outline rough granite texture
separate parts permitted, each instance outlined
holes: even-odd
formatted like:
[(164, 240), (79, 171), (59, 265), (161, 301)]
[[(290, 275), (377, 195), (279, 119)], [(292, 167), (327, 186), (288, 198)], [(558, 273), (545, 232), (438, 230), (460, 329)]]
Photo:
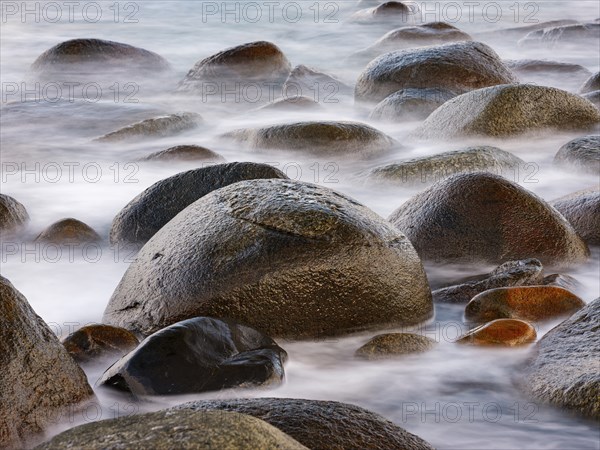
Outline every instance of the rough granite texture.
[(35, 240), (37, 241), (58, 244), (83, 243), (96, 242), (102, 240), (102, 239), (98, 233), (85, 223), (73, 218), (67, 218), (58, 221), (52, 224), (38, 235)]
[(552, 202), (552, 206), (558, 210), (571, 224), (580, 236), (590, 245), (600, 245), (600, 188), (594, 188), (573, 193)]
[(4, 233), (12, 233), (24, 228), (29, 221), (29, 216), (24, 206), (14, 198), (0, 193), (0, 230)]
[(390, 333), (375, 336), (354, 352), (356, 357), (370, 360), (389, 359), (408, 354), (424, 352), (431, 349), (436, 343), (436, 341), (428, 337), (410, 333)]
[(600, 175), (600, 135), (589, 135), (577, 138), (570, 141), (561, 147), (555, 156), (554, 160), (554, 164), (570, 169), (576, 172), (586, 172), (592, 174)]

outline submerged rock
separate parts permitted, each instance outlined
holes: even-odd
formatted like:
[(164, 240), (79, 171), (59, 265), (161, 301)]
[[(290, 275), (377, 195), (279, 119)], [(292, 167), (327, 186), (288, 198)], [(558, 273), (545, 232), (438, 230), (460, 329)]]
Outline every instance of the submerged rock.
[(123, 417), (84, 424), (63, 432), (46, 443), (35, 448), (39, 450), (60, 450), (68, 448), (76, 448), (89, 450), (124, 449), (139, 450), (176, 448), (181, 449), (233, 449), (246, 450), (269, 449), (292, 450), (307, 450), (305, 446), (264, 421), (247, 415), (225, 411), (204, 411), (198, 412), (183, 410), (176, 411), (168, 410)]
[(157, 332), (146, 338), (137, 348), (110, 367), (99, 380), (99, 384), (130, 392), (136, 395), (167, 395), (204, 392), (230, 388), (278, 384), (284, 379), (283, 364), (288, 354), (269, 337), (251, 328), (229, 320), (204, 317), (197, 317), (176, 323)]
[(23, 229), (29, 221), (29, 215), (23, 205), (14, 198), (0, 193), (0, 230), (4, 233), (13, 233)]
[(596, 188), (576, 192), (556, 200), (551, 203), (571, 224), (580, 236), (590, 245), (600, 245), (600, 190)]
[(355, 405), (330, 401), (282, 398), (258, 398), (254, 399), (241, 399), (196, 401), (177, 406), (176, 409), (201, 411), (220, 410), (233, 411), (254, 416), (267, 422), (289, 435), (308, 448), (327, 450), (368, 450), (391, 449), (416, 450), (434, 450), (430, 444), (377, 414)]
[(575, 24), (546, 28), (530, 32), (519, 41), (519, 45), (525, 47), (554, 47), (564, 45), (571, 45), (576, 44), (580, 46), (588, 43), (595, 46), (600, 38), (600, 23), (586, 23), (584, 24)]
[(243, 162), (222, 164), (186, 171), (160, 181), (154, 184), (145, 190), (128, 203), (113, 219), (110, 234), (110, 241), (114, 244), (122, 243), (127, 244), (142, 245), (152, 237), (159, 230), (178, 214), (197, 200), (215, 190), (245, 180), (263, 178), (288, 178), (280, 170), (266, 164)]
[(26, 448), (28, 443), (35, 435), (56, 424), (60, 419), (61, 415), (77, 409), (80, 403), (93, 399), (93, 392), (87, 381), (86, 375), (73, 360), (44, 321), (35, 313), (23, 295), (6, 279), (0, 276), (0, 368), (0, 448)]
[(577, 64), (546, 60), (528, 59), (522, 60), (505, 60), (504, 63), (516, 74), (517, 74), (523, 83), (539, 84), (540, 85), (557, 87), (569, 91), (573, 91), (579, 87), (584, 80), (590, 76), (591, 72), (583, 66)]
[(518, 319), (535, 321), (551, 319), (570, 315), (585, 306), (585, 302), (575, 295), (563, 288), (551, 286), (522, 286), (518, 287), (497, 288), (489, 290), (475, 296), (467, 305), (465, 309), (465, 318), (470, 321), (479, 322), (485, 322), (502, 318)]
[(298, 65), (292, 70), (285, 82), (283, 86), (283, 95), (286, 97), (307, 97), (319, 103), (339, 103), (341, 96), (352, 95), (354, 89), (332, 76), (310, 67), (303, 65)]
[(217, 153), (207, 148), (196, 145), (178, 145), (161, 151), (155, 152), (141, 159), (143, 161), (194, 161), (219, 162), (225, 162), (225, 159)]
[(65, 244), (75, 244), (95, 242), (103, 240), (97, 232), (85, 223), (73, 218), (67, 218), (58, 221), (51, 225), (38, 235), (35, 240), (41, 242), (51, 243), (60, 245)]
[(370, 180), (380, 181), (400, 185), (416, 186), (423, 185), (428, 185), (459, 173), (482, 171), (491, 172), (499, 175), (504, 174), (508, 175), (518, 173), (519, 168), (525, 165), (524, 161), (508, 152), (495, 147), (485, 146), (479, 146), (428, 156), (410, 159), (372, 169), (367, 175)]
[(432, 292), (434, 302), (449, 303), (468, 303), (472, 298), (478, 294), (491, 289), (503, 287), (524, 286), (545, 284), (543, 274), (543, 267), (540, 261), (536, 259), (528, 259), (517, 261), (509, 261), (500, 265), (482, 279), (470, 281), (456, 285), (451, 286), (438, 289)]
[(328, 155), (349, 155), (366, 156), (383, 152), (388, 150), (398, 143), (395, 140), (378, 130), (363, 123), (355, 122), (311, 121), (269, 126), (257, 129), (240, 129), (228, 133), (222, 136), (243, 143), (252, 149), (271, 149), (300, 150), (311, 154)]
[(501, 29), (480, 33), (476, 34), (478, 38), (493, 38), (512, 39), (517, 40), (525, 36), (529, 33), (534, 31), (563, 26), (579, 24), (577, 21), (568, 19), (559, 19), (557, 20), (545, 21), (523, 26)]
[(431, 293), (420, 260), (408, 240), (388, 222), (352, 199), (321, 186), (279, 179), (243, 181), (214, 191), (192, 204), (155, 234), (141, 250), (114, 292), (104, 314), (104, 322), (147, 334), (184, 318), (198, 316), (227, 317), (258, 329), (272, 336), (295, 338), (337, 335), (368, 328), (420, 323), (432, 315)]
[(592, 174), (600, 175), (600, 135), (588, 135), (571, 140), (560, 148), (554, 159), (554, 164), (580, 172), (586, 172)]
[(537, 344), (535, 355), (528, 363), (524, 375), (519, 378), (518, 382), (535, 400), (552, 404), (558, 407), (570, 409), (595, 419), (600, 419), (600, 374), (597, 363), (600, 358), (600, 299), (596, 299), (546, 334)]
[(295, 97), (291, 96), (278, 99), (263, 106), (257, 109), (257, 111), (267, 110), (270, 111), (281, 111), (312, 110), (317, 110), (321, 109), (321, 105), (310, 97), (300, 96)]
[(85, 363), (96, 360), (111, 358), (120, 358), (136, 347), (140, 343), (135, 335), (129, 331), (122, 328), (99, 324), (87, 325), (68, 335), (62, 342), (65, 348), (72, 357), (79, 363)]
[(571, 131), (588, 130), (596, 128), (600, 122), (600, 111), (589, 102), (579, 96), (555, 88), (525, 84), (494, 86), (463, 94), (447, 102), (430, 115), (416, 132), (416, 136), (423, 139), (449, 139), (475, 136), (498, 137), (510, 137), (532, 132), (541, 133), (550, 130)]
[(582, 94), (589, 93), (599, 90), (600, 90), (600, 72), (596, 72), (596, 73), (590, 76), (584, 83), (581, 87), (579, 92)]
[(455, 97), (457, 94), (448, 90), (433, 88), (426, 89), (402, 89), (390, 95), (377, 104), (370, 114), (368, 118), (372, 120), (393, 121), (421, 120), (427, 117), (440, 106), (447, 101)]
[(516, 82), (517, 78), (503, 63), (495, 52), (488, 46), (479, 42), (461, 42), (451, 44), (392, 52), (383, 55), (372, 61), (359, 76), (355, 89), (355, 101), (377, 103), (398, 90), (410, 88), (420, 89), (429, 88), (438, 88), (460, 93), (491, 86)]
[(372, 360), (383, 359), (388, 359), (408, 354), (424, 352), (431, 349), (437, 343), (433, 339), (420, 335), (409, 333), (390, 333), (375, 336), (355, 352), (356, 357)]
[(403, 24), (413, 24), (415, 21), (415, 16), (419, 11), (418, 6), (414, 3), (404, 3), (396, 1), (387, 1), (376, 6), (358, 11), (351, 16), (348, 21), (352, 23), (364, 24), (393, 23), (394, 25)]
[(391, 215), (389, 220), (408, 237), (423, 260), (435, 262), (485, 262), (496, 264), (509, 260), (536, 258), (546, 265), (568, 266), (585, 262), (589, 254), (589, 249), (565, 218), (543, 200), (515, 183), (496, 175), (482, 172), (455, 175), (435, 184), (406, 202)]
[(596, 90), (598, 91), (593, 91), (589, 93), (583, 94), (582, 97), (591, 102), (596, 108), (600, 109), (600, 90)]
[(456, 341), (457, 343), (484, 346), (490, 345), (505, 346), (517, 346), (535, 342), (537, 335), (534, 327), (529, 323), (525, 321), (514, 319), (497, 319), (480, 326), (471, 330)]
[(202, 118), (198, 113), (179, 113), (148, 119), (139, 122), (109, 133), (96, 139), (99, 142), (112, 142), (137, 138), (156, 138), (172, 136), (198, 127), (202, 122)]

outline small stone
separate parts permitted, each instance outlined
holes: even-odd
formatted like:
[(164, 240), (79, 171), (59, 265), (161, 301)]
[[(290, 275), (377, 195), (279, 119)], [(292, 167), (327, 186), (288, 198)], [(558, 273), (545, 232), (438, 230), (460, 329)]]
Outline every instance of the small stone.
[(142, 121), (109, 133), (94, 140), (100, 142), (114, 142), (118, 141), (143, 138), (145, 139), (167, 137), (175, 135), (198, 127), (202, 120), (200, 114), (184, 112), (148, 119)]
[(583, 172), (598, 175), (600, 175), (600, 135), (587, 135), (571, 140), (560, 148), (554, 159), (554, 164), (558, 166), (566, 168), (576, 172)]
[(51, 243), (60, 245), (69, 244), (76, 244), (97, 242), (103, 240), (98, 233), (85, 223), (73, 218), (67, 218), (58, 221), (51, 225), (37, 236), (35, 240), (41, 242)]
[(24, 228), (29, 221), (29, 216), (24, 206), (14, 198), (0, 193), (0, 230), (4, 233), (14, 233)]
[(551, 286), (529, 286), (523, 287), (498, 288), (489, 290), (475, 296), (467, 305), (465, 309), (465, 319), (474, 322), (486, 322), (502, 318), (518, 319), (532, 321), (537, 321), (553, 319), (570, 315), (585, 306), (585, 302), (577, 296), (563, 288)]
[(466, 344), (470, 344), (483, 346), (488, 345), (511, 346), (517, 346), (535, 342), (537, 336), (535, 328), (526, 321), (514, 319), (497, 319), (473, 329), (458, 339), (456, 342)]
[(122, 328), (99, 324), (94, 324), (85, 326), (67, 336), (62, 342), (64, 346), (71, 356), (80, 364), (101, 359), (113, 358), (117, 359), (123, 356), (135, 348), (140, 343), (135, 335), (129, 331)]
[(207, 148), (197, 145), (178, 145), (161, 151), (155, 152), (141, 159), (141, 161), (196, 161), (225, 162), (225, 159), (217, 153)]
[(600, 90), (600, 72), (596, 72), (596, 73), (592, 75), (584, 82), (579, 91), (582, 95), (583, 94), (589, 93)]
[(431, 349), (437, 343), (433, 339), (423, 336), (410, 333), (390, 333), (375, 336), (355, 352), (356, 357), (372, 360), (383, 359), (389, 359), (407, 354), (424, 352)]
[(556, 200), (551, 203), (569, 222), (581, 237), (590, 245), (596, 246), (600, 245), (600, 188), (593, 188), (579, 191)]

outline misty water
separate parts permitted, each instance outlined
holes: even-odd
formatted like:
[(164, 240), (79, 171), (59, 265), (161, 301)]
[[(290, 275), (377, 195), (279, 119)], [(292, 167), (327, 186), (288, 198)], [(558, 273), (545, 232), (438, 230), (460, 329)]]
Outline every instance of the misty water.
[[(138, 162), (139, 157), (180, 144), (201, 144), (219, 153), (228, 161), (267, 162), (285, 171), (290, 178), (316, 183), (347, 194), (385, 217), (425, 186), (407, 187), (376, 186), (365, 182), (358, 174), (383, 163), (457, 149), (473, 143), (494, 145), (515, 154), (529, 164), (510, 178), (548, 201), (598, 183), (597, 176), (565, 172), (552, 166), (553, 155), (573, 136), (552, 133), (500, 141), (478, 139), (470, 142), (419, 142), (407, 138), (420, 122), (384, 123), (368, 121), (368, 110), (354, 105), (352, 97), (335, 91), (326, 101), (321, 97), (322, 110), (280, 112), (253, 111), (257, 106), (227, 98), (225, 102), (174, 93), (176, 86), (195, 62), (228, 47), (257, 40), (268, 40), (279, 46), (294, 66), (302, 63), (336, 76), (352, 87), (365, 64), (349, 63), (347, 56), (370, 45), (394, 26), (387, 24), (360, 25), (348, 23), (347, 18), (358, 9), (356, 2), (278, 2), (272, 11), (262, 3), (260, 20), (250, 11), (221, 15), (222, 2), (178, 1), (141, 1), (137, 2), (96, 2), (103, 15), (96, 22), (98, 7), (85, 12), (77, 6), (71, 19), (63, 7), (63, 18), (53, 23), (40, 13), (7, 15), (3, 9), (0, 37), (2, 94), (1, 125), (2, 192), (23, 202), (31, 217), (28, 243), (2, 241), (1, 271), (26, 297), (34, 309), (60, 337), (85, 324), (100, 321), (107, 302), (134, 255), (104, 244), (64, 249), (32, 243), (36, 235), (53, 222), (69, 216), (84, 221), (106, 238), (115, 214), (144, 188), (175, 173), (202, 166), (193, 162)], [(274, 389), (228, 391), (181, 397), (159, 397), (137, 404), (114, 393), (96, 389), (101, 409), (78, 413), (53, 429), (53, 433), (86, 421), (167, 407), (190, 399), (248, 396), (292, 397), (341, 401), (356, 404), (377, 412), (442, 449), (594, 449), (600, 447), (597, 424), (552, 407), (534, 404), (515, 387), (521, 365), (532, 348), (486, 349), (455, 345), (452, 341), (467, 329), (462, 320), (463, 305), (437, 305), (434, 320), (415, 329), (440, 341), (433, 351), (392, 361), (372, 362), (357, 361), (352, 354), (375, 333), (315, 341), (279, 342), (289, 353), (285, 384)], [(600, 7), (596, 1), (510, 2), (486, 9), (487, 1), (471, 10), (459, 1), (460, 21), (449, 2), (417, 2), (429, 15), (417, 14), (417, 22), (447, 21), (487, 43), (504, 59), (543, 59), (580, 64), (593, 73), (599, 70), (599, 44), (556, 48), (529, 49), (517, 46), (517, 40), (488, 32), (554, 19), (592, 21), (600, 16)], [(142, 47), (164, 56), (173, 65), (173, 73), (159, 79), (140, 78), (126, 73), (112, 80), (88, 78), (102, 86), (99, 100), (76, 89), (72, 99), (65, 90), (59, 97), (39, 86), (28, 67), (44, 51), (63, 40), (87, 37), (107, 39)], [(398, 140), (402, 147), (375, 159), (320, 157), (289, 152), (250, 150), (219, 138), (222, 133), (246, 126), (260, 126), (302, 120), (353, 120), (368, 123)], [(109, 144), (93, 142), (94, 138), (142, 119), (180, 111), (199, 112), (205, 121), (199, 128), (174, 137)], [(582, 283), (578, 294), (587, 302), (599, 297), (599, 255), (594, 251), (588, 264), (566, 271)], [(484, 273), (493, 267), (426, 267), (433, 288), (462, 277)], [(585, 78), (568, 75), (544, 79), (545, 84), (576, 92)], [(86, 368), (93, 386), (105, 367)], [(538, 324), (538, 336), (543, 336), (556, 322)]]

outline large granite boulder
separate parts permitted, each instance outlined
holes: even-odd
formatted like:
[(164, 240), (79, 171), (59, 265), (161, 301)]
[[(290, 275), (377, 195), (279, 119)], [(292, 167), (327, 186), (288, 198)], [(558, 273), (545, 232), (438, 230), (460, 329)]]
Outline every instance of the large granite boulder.
[(148, 334), (182, 319), (198, 316), (227, 317), (262, 331), (271, 336), (296, 338), (335, 335), (368, 328), (421, 322), (432, 315), (431, 294), (421, 262), (408, 240), (389, 223), (352, 199), (326, 188), (306, 183), (272, 179), (245, 181), (214, 191), (191, 205), (167, 224), (148, 241), (128, 269), (112, 296), (104, 314), (104, 322)]

